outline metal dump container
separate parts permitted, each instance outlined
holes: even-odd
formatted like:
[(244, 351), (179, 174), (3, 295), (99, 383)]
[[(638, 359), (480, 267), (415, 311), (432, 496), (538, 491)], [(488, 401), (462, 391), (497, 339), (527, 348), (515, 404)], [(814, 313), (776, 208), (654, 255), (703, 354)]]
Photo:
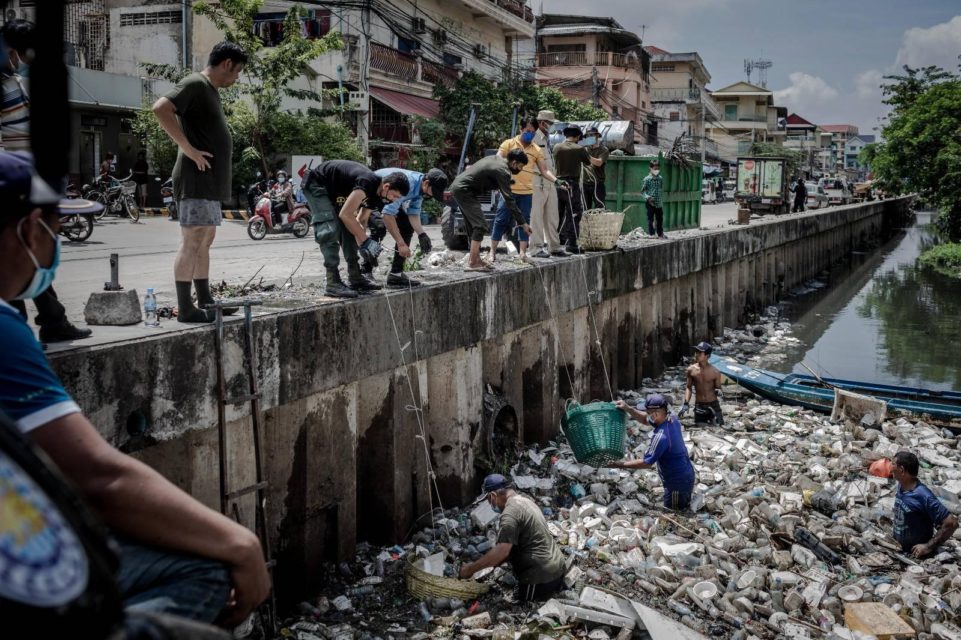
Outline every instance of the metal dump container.
[[(703, 168), (699, 162), (686, 167), (672, 161), (665, 160), (663, 155), (659, 155), (661, 174), (664, 179), (663, 206), (665, 230), (693, 228), (699, 228), (701, 213), (701, 192)], [(618, 156), (613, 155), (608, 158), (606, 175), (607, 200), (608, 209), (619, 211), (627, 209), (622, 232), (627, 232), (639, 227), (647, 229), (646, 205), (640, 194), (644, 178), (648, 175), (653, 156), (644, 157)]]

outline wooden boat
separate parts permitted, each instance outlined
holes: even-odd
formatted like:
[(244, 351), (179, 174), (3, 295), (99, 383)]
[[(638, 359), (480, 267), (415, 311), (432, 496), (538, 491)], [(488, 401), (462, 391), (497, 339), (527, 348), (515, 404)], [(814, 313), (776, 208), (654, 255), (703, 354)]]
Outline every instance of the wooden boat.
[(750, 391), (775, 402), (803, 407), (819, 411), (831, 412), (834, 402), (834, 387), (886, 401), (889, 410), (930, 416), (942, 420), (961, 420), (961, 392), (928, 390), (904, 386), (886, 385), (830, 378), (820, 378), (796, 373), (784, 374), (755, 368), (741, 364), (730, 358), (715, 355), (709, 360), (722, 374)]

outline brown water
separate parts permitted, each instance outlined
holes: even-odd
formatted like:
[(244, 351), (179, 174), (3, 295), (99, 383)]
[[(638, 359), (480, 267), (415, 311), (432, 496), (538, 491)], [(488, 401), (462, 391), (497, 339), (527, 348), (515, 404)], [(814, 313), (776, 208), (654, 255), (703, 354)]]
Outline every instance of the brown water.
[(930, 225), (933, 214), (922, 212), (917, 215), (917, 223), (871, 254), (853, 256), (849, 267), (833, 274), (829, 287), (793, 299), (784, 304), (784, 312), (794, 323), (794, 336), (802, 341), (802, 346), (790, 351), (788, 359), (770, 368), (784, 372), (808, 373), (799, 363), (803, 363), (821, 375), (845, 379), (944, 390), (961, 390), (961, 279), (947, 277), (917, 265), (918, 255), (938, 242)]

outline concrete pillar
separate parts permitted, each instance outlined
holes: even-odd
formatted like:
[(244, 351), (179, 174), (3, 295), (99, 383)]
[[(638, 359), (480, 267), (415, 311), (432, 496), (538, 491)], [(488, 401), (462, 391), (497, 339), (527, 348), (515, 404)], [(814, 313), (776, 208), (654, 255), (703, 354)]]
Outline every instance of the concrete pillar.
[(515, 408), (522, 423), (521, 435), (525, 442), (545, 444), (557, 434), (563, 401), (561, 380), (567, 380), (561, 369), (562, 362), (558, 355), (558, 343), (554, 323), (548, 321), (521, 332), (519, 342), (521, 351), (520, 376), (522, 387), (521, 409)]

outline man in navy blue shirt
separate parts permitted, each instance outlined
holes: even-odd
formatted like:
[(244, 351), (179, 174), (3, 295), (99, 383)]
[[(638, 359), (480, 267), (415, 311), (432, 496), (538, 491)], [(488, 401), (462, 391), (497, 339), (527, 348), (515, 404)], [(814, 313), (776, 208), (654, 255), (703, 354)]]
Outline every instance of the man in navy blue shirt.
[(410, 278), (404, 272), (405, 259), (411, 255), (409, 245), (416, 232), (422, 253), (426, 254), (430, 252), (432, 247), (429, 237), (423, 228), (420, 219), (424, 198), (431, 197), (442, 202), (449, 179), (441, 169), (433, 168), (425, 174), (415, 171), (390, 168), (384, 168), (374, 172), (381, 178), (386, 178), (392, 174), (399, 172), (406, 176), (410, 187), (407, 194), (385, 205), (381, 210), (385, 227), (395, 241), (396, 249), (386, 283), (388, 287), (399, 287), (418, 286), (420, 282)]
[(958, 527), (958, 517), (950, 513), (937, 497), (922, 483), (918, 480), (919, 462), (915, 454), (905, 451), (896, 453), (893, 461), (892, 476), (899, 484), (895, 500), (893, 537), (901, 544), (903, 550), (918, 558), (929, 556), (943, 543), (950, 538)]
[(0, 402), (0, 410), (51, 459), (84, 499), (120, 539), (120, 566), (117, 579), (126, 607), (174, 615), (209, 623), (239, 624), (267, 595), (271, 586), (259, 540), (252, 532), (192, 498), (150, 467), (112, 447), (82, 413), (50, 367), (40, 346), (24, 319), (7, 301), (33, 298), (51, 286), (60, 260), (59, 214), (76, 201), (60, 201), (56, 193), (34, 174), (29, 153), (0, 153), (0, 264)]
[(642, 459), (624, 460), (611, 463), (609, 467), (629, 469), (644, 469), (657, 466), (665, 491), (663, 502), (664, 506), (673, 510), (686, 510), (691, 502), (695, 478), (694, 469), (684, 442), (681, 425), (676, 415), (670, 412), (668, 400), (661, 394), (653, 394), (648, 397), (642, 410), (630, 406), (622, 400), (618, 400), (615, 405), (639, 422), (646, 422), (654, 427), (649, 446)]

